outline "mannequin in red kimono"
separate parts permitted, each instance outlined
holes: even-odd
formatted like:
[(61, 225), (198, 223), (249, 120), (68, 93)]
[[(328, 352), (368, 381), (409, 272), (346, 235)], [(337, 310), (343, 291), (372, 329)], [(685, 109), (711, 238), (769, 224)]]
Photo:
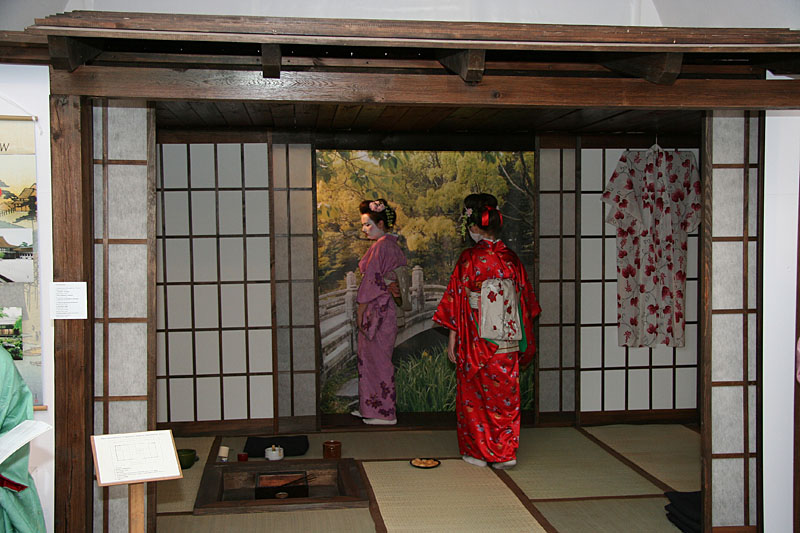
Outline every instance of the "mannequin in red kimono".
[[(456, 408), (459, 451), (465, 461), (478, 466), (491, 465), (499, 470), (516, 465), (516, 451), (519, 445), (520, 413), (519, 368), (531, 362), (534, 354), (533, 321), (541, 310), (521, 261), (497, 236), (502, 226), (502, 216), (498, 210), (496, 197), (486, 194), (473, 194), (464, 199), (465, 208), (462, 218), (462, 234), (468, 231), (476, 245), (463, 251), (459, 258), (444, 295), (433, 317), (434, 321), (449, 329), (448, 356), (457, 366), (457, 387)], [(516, 317), (507, 315), (504, 321), (518, 324), (517, 341), (486, 340), (486, 317), (481, 317), (481, 308), (489, 309), (499, 296), (507, 303), (516, 298)], [(503, 282), (515, 295), (482, 291), (481, 286)]]

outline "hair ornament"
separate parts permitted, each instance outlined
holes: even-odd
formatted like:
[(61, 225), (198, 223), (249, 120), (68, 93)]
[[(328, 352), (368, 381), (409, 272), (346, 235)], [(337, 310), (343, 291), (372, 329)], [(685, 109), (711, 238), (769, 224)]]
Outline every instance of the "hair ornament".
[(369, 207), (372, 212), (374, 212), (379, 213), (384, 211), (387, 207), (385, 204), (381, 202), (376, 200), (369, 203)]
[(500, 218), (500, 224), (502, 227), (503, 221), (502, 214), (495, 208), (491, 206), (486, 206), (482, 214), (481, 219), (481, 225), (485, 227), (489, 225), (489, 217), (491, 210), (495, 210)]
[(466, 239), (467, 229), (471, 224), (470, 219), (472, 216), (473, 212), (472, 208), (466, 208), (463, 212), (461, 216), (460, 223), (460, 227), (459, 229), (462, 239)]

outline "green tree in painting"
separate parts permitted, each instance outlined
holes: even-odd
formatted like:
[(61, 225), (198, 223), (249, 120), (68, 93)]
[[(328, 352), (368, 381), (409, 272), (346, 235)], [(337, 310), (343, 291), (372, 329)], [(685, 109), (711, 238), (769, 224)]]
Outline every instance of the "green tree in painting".
[(317, 151), (317, 181), (320, 286), (323, 293), (341, 287), (344, 273), (356, 269), (358, 260), (370, 245), (359, 233), (360, 224), (357, 206), (362, 199), (385, 198), (398, 210), (397, 224), (404, 238), (410, 264), (423, 266), (427, 282), (445, 284), (456, 259), (464, 245), (460, 238), (458, 224), (463, 197), (474, 192), (490, 192), (499, 198), (506, 222), (504, 237), (507, 243), (523, 255), (532, 250), (533, 222), (532, 210), (533, 186), (530, 173), (533, 167), (533, 154), (520, 152), (385, 152)]

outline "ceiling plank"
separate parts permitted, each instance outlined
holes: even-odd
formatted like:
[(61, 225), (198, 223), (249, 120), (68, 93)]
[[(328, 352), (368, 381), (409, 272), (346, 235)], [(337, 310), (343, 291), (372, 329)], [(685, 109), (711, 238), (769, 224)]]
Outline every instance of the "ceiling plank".
[(98, 56), (103, 51), (99, 48), (82, 40), (68, 37), (48, 36), (48, 46), (50, 57), (50, 64), (56, 69), (72, 72), (82, 65)]
[(261, 60), (262, 74), (264, 78), (280, 78), (281, 70), (281, 52), (280, 45), (276, 44), (261, 44)]
[(465, 83), (479, 83), (483, 76), (485, 68), (485, 50), (467, 49), (469, 50), (447, 51), (437, 54), (438, 61), (449, 71), (459, 75)]
[(611, 71), (641, 78), (653, 83), (663, 85), (670, 85), (674, 83), (681, 71), (683, 60), (683, 53), (675, 52), (644, 54), (615, 54), (608, 56), (603, 55), (598, 61)]
[(797, 109), (800, 105), (800, 80), (678, 79), (670, 86), (658, 85), (639, 79), (517, 77), (511, 76), (485, 76), (481, 84), (470, 87), (452, 76), (428, 76), (405, 74), (334, 73), (328, 72), (284, 72), (280, 79), (264, 79), (260, 73), (237, 71), (138, 69), (86, 65), (72, 73), (55, 69), (51, 74), (51, 92), (55, 94), (162, 99), (270, 101), (300, 103), (353, 103), (396, 105), (545, 108), (614, 107), (649, 109)]

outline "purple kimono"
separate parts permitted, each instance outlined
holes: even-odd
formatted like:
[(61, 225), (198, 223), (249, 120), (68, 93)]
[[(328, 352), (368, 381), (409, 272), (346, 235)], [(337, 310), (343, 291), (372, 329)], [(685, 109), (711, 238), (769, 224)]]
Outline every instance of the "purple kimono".
[(386, 234), (379, 238), (369, 249), (359, 263), (359, 269), (363, 275), (357, 296), (357, 303), (366, 304), (358, 337), (359, 411), (364, 418), (396, 419), (395, 405), (396, 397), (394, 371), (392, 355), (397, 332), (395, 303), (387, 288), (386, 277), (395, 269), (406, 264), (406, 258), (397, 243), (397, 235)]

